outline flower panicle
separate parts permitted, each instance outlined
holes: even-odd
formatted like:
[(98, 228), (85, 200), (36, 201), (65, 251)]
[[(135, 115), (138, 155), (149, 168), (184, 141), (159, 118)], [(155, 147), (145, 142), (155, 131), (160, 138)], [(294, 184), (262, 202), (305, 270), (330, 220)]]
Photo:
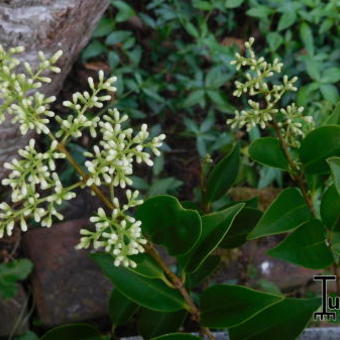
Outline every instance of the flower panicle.
[[(74, 93), (70, 99), (63, 102), (63, 106), (71, 112), (65, 117), (55, 116), (49, 105), (55, 101), (55, 97), (46, 97), (38, 91), (42, 84), (52, 81), (44, 73), (49, 72), (59, 73), (60, 69), (55, 65), (63, 53), (59, 51), (47, 58), (42, 51), (38, 54), (40, 62), (35, 71), (27, 62), (23, 64), (26, 73), (18, 73), (21, 62), (14, 56), (25, 51), (20, 47), (11, 49), (6, 52), (0, 44), (0, 98), (4, 101), (0, 108), (0, 123), (6, 113), (12, 114), (12, 121), (18, 124), (23, 135), (31, 130), (48, 135), (51, 139), (50, 145), (45, 151), (40, 151), (34, 139), (30, 139), (28, 145), (18, 151), (18, 157), (3, 165), (8, 171), (8, 177), (2, 180), (2, 185), (10, 187), (13, 206), (5, 202), (0, 203), (0, 237), (12, 234), (15, 224), (19, 222), (22, 232), (28, 229), (26, 219), (31, 218), (42, 226), (51, 227), (54, 219), (63, 220), (63, 215), (60, 211), (60, 207), (63, 203), (77, 196), (73, 189), (104, 185), (109, 187), (113, 209), (107, 212), (101, 207), (90, 220), (94, 225), (94, 230), (81, 229), (81, 241), (76, 248), (102, 248), (114, 256), (114, 265), (135, 267), (136, 263), (130, 257), (142, 252), (147, 241), (142, 235), (141, 222), (131, 216), (131, 210), (143, 203), (138, 191), (132, 191), (126, 187), (131, 185), (135, 163), (143, 163), (149, 166), (153, 166), (152, 155), (158, 156), (166, 135), (151, 136), (147, 125), (143, 123), (137, 131), (128, 126), (128, 116), (120, 114), (117, 109), (104, 108), (105, 103), (110, 102), (116, 90), (115, 83), (117, 78), (113, 76), (106, 79), (103, 71), (99, 71), (96, 82), (92, 77), (88, 78), (89, 91)], [(78, 182), (65, 187), (57, 172), (57, 161), (70, 157), (66, 147), (71, 138), (80, 138), (86, 128), (93, 138), (98, 138), (98, 143), (89, 151), (83, 152), (86, 159), (84, 163), (86, 175), (81, 175)], [(116, 186), (124, 190), (126, 198), (124, 204), (114, 195)], [(48, 126), (53, 116), (59, 125), (57, 132), (53, 135)], [(93, 115), (92, 110), (102, 110)]]
[(272, 63), (267, 62), (263, 57), (257, 57), (254, 51), (253, 47), (255, 40), (252, 36), (245, 44), (247, 54), (243, 56), (238, 53), (235, 54), (236, 59), (230, 62), (235, 65), (237, 70), (243, 68), (247, 69), (245, 74), (246, 80), (243, 82), (239, 81), (235, 81), (235, 89), (233, 96), (240, 97), (244, 95), (249, 95), (248, 104), (250, 108), (239, 111), (235, 111), (234, 117), (227, 120), (227, 123), (233, 128), (246, 128), (247, 132), (258, 125), (262, 130), (271, 126), (273, 121), (276, 121), (281, 129), (281, 133), (291, 147), (299, 147), (299, 139), (303, 137), (314, 125), (312, 116), (303, 116), (303, 107), (298, 107), (294, 104), (285, 108), (279, 108), (279, 102), (286, 93), (290, 91), (297, 91), (295, 84), (299, 78), (295, 76), (290, 79), (287, 75), (283, 75), (281, 81), (271, 81), (275, 75), (277, 79), (281, 74), (284, 66), (276, 57)]

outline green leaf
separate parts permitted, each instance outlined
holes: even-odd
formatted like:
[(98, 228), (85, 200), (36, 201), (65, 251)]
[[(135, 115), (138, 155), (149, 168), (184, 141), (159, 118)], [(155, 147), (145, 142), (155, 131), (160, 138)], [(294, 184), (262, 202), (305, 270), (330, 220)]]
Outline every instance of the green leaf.
[(266, 38), (270, 48), (270, 50), (274, 52), (275, 51), (281, 46), (283, 42), (283, 38), (282, 35), (276, 32), (271, 32), (266, 35)]
[(333, 67), (329, 68), (326, 68), (322, 75), (321, 81), (325, 83), (338, 83), (336, 82), (340, 81), (340, 68), (338, 67)]
[(106, 51), (106, 47), (98, 40), (92, 40), (94, 41), (90, 42), (82, 52), (82, 59), (86, 61), (87, 60), (96, 57), (100, 55)]
[(234, 111), (234, 107), (229, 103), (226, 96), (222, 91), (218, 90), (208, 90), (206, 93), (211, 100), (217, 107), (220, 111), (229, 113)]
[(182, 105), (186, 108), (189, 107), (199, 104), (202, 106), (202, 104), (204, 101), (204, 97), (205, 93), (204, 90), (200, 89), (192, 91), (188, 96), (187, 95)]
[(131, 17), (136, 15), (136, 14), (133, 8), (128, 5), (126, 1), (110, 0), (111, 4), (117, 8), (119, 10), (116, 16), (115, 15), (115, 20), (118, 22), (122, 22), (126, 21)]
[(150, 340), (202, 340), (202, 338), (190, 334), (180, 333), (173, 333), (171, 334), (163, 335), (159, 337), (153, 338)]
[(273, 10), (266, 6), (261, 5), (257, 5), (256, 7), (249, 9), (246, 13), (248, 16), (260, 18), (267, 18), (267, 16), (273, 13)]
[(302, 299), (285, 298), (282, 302), (277, 303), (262, 311), (254, 317), (242, 324), (229, 330), (229, 333), (232, 340), (271, 340), (275, 337), (275, 340), (295, 340), (307, 325), (311, 317), (313, 312), (317, 310), (320, 305), (320, 298)]
[(278, 27), (278, 31), (281, 31), (288, 28), (289, 27), (294, 24), (297, 18), (297, 16), (294, 10), (290, 10), (283, 13), (279, 21)]
[(226, 0), (225, 4), (226, 8), (235, 8), (240, 6), (244, 1), (245, 0)]
[(156, 262), (150, 255), (143, 253), (141, 253), (137, 255), (130, 256), (130, 259), (136, 262), (137, 266), (136, 268), (130, 268), (130, 270), (138, 274), (148, 278), (152, 278), (156, 279), (157, 278), (163, 280), (165, 279), (165, 275), (163, 271)]
[(283, 296), (260, 292), (246, 287), (234, 285), (227, 285), (224, 284), (212, 286), (203, 292), (201, 298), (201, 321), (204, 326), (220, 329), (221, 328), (229, 328), (243, 323), (270, 306), (283, 300)]
[(39, 340), (39, 338), (35, 333), (31, 331), (28, 331), (23, 334), (19, 336), (15, 337), (15, 340)]
[(108, 35), (113, 30), (115, 25), (113, 20), (110, 18), (103, 17), (99, 22), (93, 34), (93, 37), (102, 37)]
[(322, 94), (325, 99), (334, 104), (336, 104), (339, 98), (339, 95), (338, 90), (336, 86), (332, 84), (321, 84), (320, 89)]
[(189, 253), (182, 256), (179, 260), (183, 268), (188, 272), (193, 272), (197, 270), (207, 258), (219, 245), (228, 231), (234, 219), (244, 206), (244, 203), (240, 203), (224, 210), (206, 215), (202, 217), (202, 232), (199, 240), (196, 246)]
[(121, 31), (118, 30), (113, 32), (109, 35), (108, 35), (105, 41), (106, 44), (110, 45), (114, 45), (118, 43), (120, 43), (124, 41), (132, 35), (133, 34), (129, 31)]
[(320, 212), (323, 222), (329, 229), (334, 230), (339, 230), (340, 226), (340, 196), (334, 185), (332, 185), (327, 189), (322, 198), (320, 208)]
[(308, 104), (311, 96), (312, 96), (315, 91), (319, 89), (319, 85), (317, 82), (313, 82), (301, 87), (298, 91), (297, 98), (297, 105), (302, 106), (304, 106)]
[(139, 307), (138, 305), (130, 300), (116, 289), (115, 288), (112, 292), (109, 303), (109, 314), (112, 321), (114, 325), (118, 326), (126, 324), (129, 319), (133, 316)]
[(214, 201), (222, 197), (232, 185), (236, 179), (239, 171), (240, 161), (240, 155), (239, 146), (240, 145), (236, 144), (225, 157), (215, 165), (210, 173), (209, 173), (207, 181), (207, 186), (206, 201), (210, 202)]
[(195, 38), (199, 38), (199, 33), (196, 27), (189, 21), (185, 21), (184, 23), (183, 21), (183, 25), (185, 29), (188, 33), (190, 35)]
[(146, 308), (163, 312), (170, 312), (184, 309), (187, 307), (183, 298), (178, 291), (169, 287), (159, 280), (146, 278), (133, 272), (126, 268), (115, 267), (113, 264), (113, 258), (109, 254), (99, 253), (91, 254), (91, 256), (100, 267), (105, 274), (112, 282), (118, 291), (132, 301)]
[(328, 158), (327, 161), (330, 167), (334, 183), (335, 187), (340, 195), (340, 157), (330, 157), (332, 158)]
[(14, 297), (17, 293), (18, 288), (17, 285), (17, 281), (23, 280), (27, 278), (27, 276), (31, 273), (33, 266), (32, 262), (26, 259), (21, 259), (17, 260), (14, 260), (7, 263), (0, 263), (0, 298), (10, 298)]
[(190, 273), (187, 275), (186, 282), (186, 286), (190, 289), (191, 289), (197, 286), (205, 279), (209, 276), (215, 271), (219, 264), (221, 259), (220, 256), (212, 255), (206, 258), (206, 259), (194, 273)]
[(330, 125), (328, 126), (323, 126), (316, 129), (309, 133), (303, 140), (299, 151), (301, 160), (304, 166), (304, 168), (307, 174), (325, 174), (329, 173), (329, 167), (326, 161), (327, 158), (334, 156), (340, 156), (340, 126), (334, 126)]
[(183, 310), (175, 312), (169, 313), (163, 313), (146, 309), (142, 309), (138, 317), (138, 334), (142, 335), (144, 339), (148, 339), (172, 332), (176, 332), (180, 327), (184, 321), (187, 312)]
[[(317, 81), (320, 81), (321, 75), (322, 64), (310, 58), (306, 60), (306, 70), (309, 76), (313, 79)], [(318, 82), (317, 85), (309, 84), (305, 86), (309, 86), (313, 89), (314, 88), (318, 88), (319, 86)]]
[(250, 145), (249, 149), (249, 153), (251, 157), (255, 160), (260, 163), (268, 166), (285, 170), (288, 170), (289, 166), (286, 158), (278, 139), (273, 137), (264, 137), (256, 140)]
[(252, 232), (248, 235), (248, 239), (253, 239), (265, 236), (282, 233), (294, 229), (307, 220), (311, 218), (311, 214), (299, 190), (295, 188), (287, 188), (279, 194), (260, 219)]
[(334, 110), (327, 118), (323, 123), (323, 125), (340, 125), (340, 100), (336, 105)]
[(223, 240), (219, 246), (223, 248), (228, 249), (239, 247), (244, 243), (245, 243), (247, 239), (247, 235), (251, 232), (263, 214), (260, 210), (248, 207), (244, 207), (240, 212), (235, 218), (228, 232)]
[(100, 334), (97, 329), (89, 325), (80, 323), (78, 324), (71, 324), (59, 326), (50, 330), (41, 337), (41, 340), (61, 340), (59, 339), (68, 340), (100, 340), (101, 338)]
[(314, 219), (307, 222), (302, 225), (274, 248), (268, 251), (268, 254), (274, 257), (311, 269), (322, 269), (327, 267), (333, 263), (334, 259), (331, 250), (326, 244), (326, 237), (324, 228), (322, 224), (319, 220)]
[(314, 53), (314, 40), (312, 31), (310, 27), (307, 23), (306, 24), (305, 22), (300, 25), (300, 37), (306, 49), (310, 55), (313, 55)]
[(201, 10), (208, 11), (212, 10), (213, 9), (213, 5), (208, 1), (194, 0), (193, 0), (193, 4), (192, 2), (193, 7)]
[(186, 253), (193, 247), (200, 237), (201, 231), (201, 220), (197, 211), (186, 209), (184, 209), (176, 198), (171, 196), (157, 196), (145, 201), (137, 210), (137, 218), (142, 221), (142, 227), (143, 233), (155, 243), (165, 246), (168, 250), (170, 255), (178, 255)]

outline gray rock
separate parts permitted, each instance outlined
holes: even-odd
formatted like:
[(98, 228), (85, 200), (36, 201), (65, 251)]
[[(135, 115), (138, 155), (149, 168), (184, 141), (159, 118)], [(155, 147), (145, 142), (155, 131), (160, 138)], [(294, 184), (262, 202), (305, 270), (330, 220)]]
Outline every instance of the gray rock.
[[(339, 340), (340, 338), (340, 327), (323, 327), (319, 328), (309, 328), (305, 329), (299, 338), (299, 340)], [(216, 339), (217, 340), (229, 340), (229, 338), (228, 334), (224, 333), (215, 333)], [(121, 338), (121, 340), (142, 340), (142, 337), (130, 337), (128, 338)]]
[(112, 288), (111, 284), (101, 272), (95, 263), (88, 257), (88, 252), (74, 249), (80, 238), (79, 229), (88, 225), (88, 219), (83, 219), (57, 224), (49, 228), (38, 228), (28, 231), (23, 238), (24, 254), (34, 262), (34, 270), (31, 276), (32, 280), (34, 300), (36, 303), (38, 315), (42, 323), (46, 326), (53, 326), (65, 323), (89, 320), (104, 317), (108, 314), (108, 302)]

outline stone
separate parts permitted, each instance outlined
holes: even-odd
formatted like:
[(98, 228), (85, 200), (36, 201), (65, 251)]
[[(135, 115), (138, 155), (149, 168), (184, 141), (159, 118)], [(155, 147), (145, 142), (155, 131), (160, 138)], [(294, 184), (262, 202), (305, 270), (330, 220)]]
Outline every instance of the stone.
[(99, 268), (88, 256), (89, 252), (82, 250), (76, 250), (75, 246), (79, 243), (79, 230), (88, 224), (88, 219), (80, 219), (57, 224), (49, 228), (38, 228), (28, 231), (23, 238), (23, 247), (25, 255), (33, 261), (34, 267), (32, 275), (33, 295), (36, 303), (38, 315), (44, 326), (53, 326), (65, 323), (91, 320), (106, 317), (108, 313), (108, 303), (112, 288), (111, 284), (101, 272)]
[(18, 294), (14, 298), (6, 299), (0, 299), (0, 337), (9, 337), (15, 335), (20, 335), (28, 330), (28, 323), (27, 310), (28, 298), (25, 293), (25, 292), (21, 285), (19, 290), (18, 288)]
[[(299, 340), (336, 340), (340, 339), (340, 327), (327, 327), (323, 328), (308, 328), (303, 331), (299, 338)], [(228, 333), (214, 333), (216, 340), (228, 340), (230, 339), (228, 335)], [(142, 340), (142, 338), (140, 337), (131, 337), (127, 338), (121, 338), (121, 340)], [(273, 339), (275, 339), (275, 337), (273, 334)]]

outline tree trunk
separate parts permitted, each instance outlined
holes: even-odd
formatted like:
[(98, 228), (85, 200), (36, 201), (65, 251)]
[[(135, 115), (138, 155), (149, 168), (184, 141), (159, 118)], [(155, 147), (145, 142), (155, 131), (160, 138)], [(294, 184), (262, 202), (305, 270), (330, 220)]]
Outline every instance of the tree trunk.
[[(79, 53), (87, 43), (97, 22), (107, 7), (107, 0), (2, 0), (0, 4), (0, 44), (7, 48), (13, 46), (25, 46), (26, 50), (22, 58), (34, 65), (38, 63), (37, 52), (41, 50), (48, 56), (60, 49), (65, 52), (58, 65), (63, 69), (60, 74), (53, 76), (53, 82), (39, 90), (49, 95), (56, 95), (62, 86), (63, 82)], [(7, 121), (0, 125), (0, 177), (4, 175), (3, 163), (8, 161), (16, 155), (17, 150), (27, 144), (28, 136), (22, 136), (16, 126)]]

